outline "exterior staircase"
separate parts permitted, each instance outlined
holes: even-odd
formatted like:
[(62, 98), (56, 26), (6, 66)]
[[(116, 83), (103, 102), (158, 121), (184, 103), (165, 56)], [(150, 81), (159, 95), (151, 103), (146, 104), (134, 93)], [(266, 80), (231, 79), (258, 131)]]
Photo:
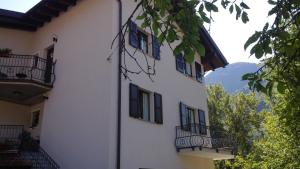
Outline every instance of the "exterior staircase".
[(59, 167), (55, 161), (49, 156), (45, 150), (41, 148), (38, 142), (31, 137), (29, 133), (23, 131), (23, 126), (14, 126), (0, 125), (0, 145), (2, 144), (2, 148), (0, 147), (0, 169), (59, 169)]

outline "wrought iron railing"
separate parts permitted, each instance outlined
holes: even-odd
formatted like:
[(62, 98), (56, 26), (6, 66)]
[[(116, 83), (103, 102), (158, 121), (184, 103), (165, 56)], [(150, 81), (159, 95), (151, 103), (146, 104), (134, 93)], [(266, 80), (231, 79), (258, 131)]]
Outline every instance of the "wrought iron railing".
[(175, 145), (178, 152), (182, 149), (208, 148), (219, 149), (227, 149), (234, 150), (235, 146), (235, 141), (227, 134), (223, 131), (221, 131), (205, 125), (195, 124), (187, 124), (189, 125), (180, 126), (176, 126), (176, 134)]
[[(13, 164), (23, 163), (27, 166), (29, 165), (31, 169), (59, 169), (59, 167), (55, 161), (48, 155), (46, 151), (41, 148), (38, 142), (31, 137), (29, 133), (23, 131), (24, 126), (20, 125), (0, 125), (0, 145), (6, 146), (6, 149), (0, 146), (0, 164), (7, 163), (11, 167), (13, 167)], [(12, 149), (16, 149), (16, 151), (12, 151)], [(12, 143), (14, 144), (12, 148)]]
[(22, 125), (0, 125), (0, 141), (11, 140), (16, 140), (20, 139), (20, 137), (23, 132), (23, 130), (24, 126)]
[(55, 63), (52, 58), (50, 59), (45, 59), (40, 57), (36, 55), (23, 55), (11, 54), (8, 54), (4, 55), (0, 55), (0, 80), (10, 80), (27, 81), (31, 81), (45, 85), (52, 86), (54, 82), (55, 78), (54, 67), (55, 69)]

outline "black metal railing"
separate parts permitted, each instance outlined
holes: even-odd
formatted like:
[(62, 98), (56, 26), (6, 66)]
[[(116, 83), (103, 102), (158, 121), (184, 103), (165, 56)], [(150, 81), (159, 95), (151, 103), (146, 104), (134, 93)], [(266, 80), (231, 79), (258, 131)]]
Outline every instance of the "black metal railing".
[(24, 164), (21, 166), (30, 166), (31, 169), (59, 169), (59, 167), (56, 163), (47, 153), (47, 152), (40, 147), (39, 142), (33, 139), (28, 132), (23, 131), (24, 126), (20, 125), (0, 125), (0, 161), (1, 167), (6, 163), (12, 168), (14, 167), (14, 163), (16, 165)]
[(22, 55), (12, 54), (9, 54), (5, 55), (0, 55), (0, 80), (8, 80), (31, 81), (39, 83), (50, 86), (52, 86), (54, 82), (55, 78), (54, 67), (55, 69), (55, 63), (52, 58), (50, 59), (45, 59), (40, 57), (36, 55)]
[(24, 126), (22, 125), (0, 125), (0, 141), (11, 140), (16, 140), (20, 139), (20, 137), (23, 132), (23, 130)]
[(176, 126), (176, 135), (175, 144), (177, 151), (180, 151), (180, 149), (186, 149), (190, 148), (193, 149), (198, 148), (202, 148), (225, 149), (229, 149), (233, 150), (235, 147), (235, 141), (227, 134), (223, 131), (221, 131), (209, 126), (197, 124), (187, 124), (189, 125), (180, 126)]

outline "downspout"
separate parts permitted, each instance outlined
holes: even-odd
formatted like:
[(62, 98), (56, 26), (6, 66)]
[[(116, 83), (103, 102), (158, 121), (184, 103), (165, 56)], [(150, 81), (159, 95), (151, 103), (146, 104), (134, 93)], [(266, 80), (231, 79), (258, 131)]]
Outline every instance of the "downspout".
[[(116, 160), (116, 169), (120, 169), (121, 167), (121, 114), (121, 103), (122, 89), (121, 91), (122, 83), (121, 68), (122, 50), (121, 46), (122, 40), (122, 36), (119, 35), (118, 44), (119, 48), (118, 46), (118, 94), (117, 120), (117, 141)], [(119, 9), (118, 32), (122, 31), (122, 4), (121, 0), (117, 0), (119, 5)]]

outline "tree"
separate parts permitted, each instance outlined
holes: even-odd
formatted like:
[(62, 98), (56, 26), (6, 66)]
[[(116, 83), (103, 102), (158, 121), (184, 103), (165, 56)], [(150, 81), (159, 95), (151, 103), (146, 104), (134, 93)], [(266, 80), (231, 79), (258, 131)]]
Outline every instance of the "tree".
[[(261, 138), (254, 141), (252, 148), (250, 152), (246, 157), (238, 156), (231, 168), (247, 169), (283, 169), (281, 168), (290, 169), (300, 169), (300, 150), (298, 142), (300, 140), (295, 140), (292, 133), (282, 121), (278, 115), (269, 112), (265, 112), (263, 116), (264, 117), (263, 124), (263, 135)], [(275, 111), (281, 105), (275, 105)], [(279, 99), (284, 102), (286, 101)]]
[(256, 112), (258, 105), (259, 101), (254, 93), (250, 93), (246, 94), (241, 92), (231, 95), (224, 91), (224, 88), (220, 85), (215, 85), (207, 87), (208, 104), (208, 108), (210, 125), (219, 130), (222, 130), (231, 135), (237, 144), (237, 153), (243, 156), (247, 155), (250, 150), (252, 144), (252, 140), (259, 134), (260, 123), (261, 125), (260, 115)]

